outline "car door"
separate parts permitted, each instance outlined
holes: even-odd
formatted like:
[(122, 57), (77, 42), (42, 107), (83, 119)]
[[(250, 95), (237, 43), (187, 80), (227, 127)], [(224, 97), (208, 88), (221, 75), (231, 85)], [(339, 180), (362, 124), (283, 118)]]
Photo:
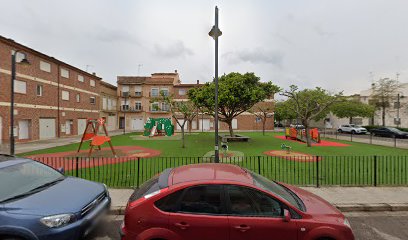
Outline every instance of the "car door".
[(179, 235), (181, 239), (208, 240), (221, 240), (228, 239), (228, 218), (225, 214), (225, 204), (223, 204), (221, 200), (222, 194), (220, 185), (199, 185), (185, 189), (179, 201), (176, 211), (169, 214), (169, 229)]
[(225, 185), (227, 202), (226, 205), (228, 214), (230, 239), (235, 240), (297, 240), (297, 225), (296, 220), (285, 222), (283, 218), (283, 213), (284, 205), (274, 198), (264, 193), (254, 189), (236, 185)]

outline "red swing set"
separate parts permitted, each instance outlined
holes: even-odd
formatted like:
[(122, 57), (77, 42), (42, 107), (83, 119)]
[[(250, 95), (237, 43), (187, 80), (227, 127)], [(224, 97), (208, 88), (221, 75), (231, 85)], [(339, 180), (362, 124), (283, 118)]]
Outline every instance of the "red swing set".
[[(98, 147), (98, 150), (101, 150), (101, 145), (107, 142), (109, 143), (112, 152), (115, 157), (116, 157), (116, 153), (111, 142), (111, 139), (108, 134), (105, 124), (105, 120), (104, 118), (100, 118), (98, 119), (87, 119), (87, 124), (85, 129), (78, 149), (77, 152), (79, 152), (81, 148), (84, 141), (86, 141), (90, 140), (90, 148), (88, 154), (89, 158), (92, 154), (94, 146)], [(101, 136), (97, 134), (99, 130), (100, 126), (102, 126), (105, 133), (105, 136)], [(92, 131), (93, 132), (88, 132), (88, 131), (91, 127)]]

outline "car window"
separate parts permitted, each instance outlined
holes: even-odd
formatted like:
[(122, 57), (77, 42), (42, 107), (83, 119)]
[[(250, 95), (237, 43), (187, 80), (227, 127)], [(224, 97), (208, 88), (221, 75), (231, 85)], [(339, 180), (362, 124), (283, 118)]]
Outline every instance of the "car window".
[(179, 212), (191, 213), (206, 214), (222, 214), (221, 205), (221, 187), (217, 185), (202, 185), (198, 186), (191, 187), (186, 189), (180, 201)]
[(275, 199), (268, 195), (257, 190), (244, 187), (236, 186), (226, 186), (228, 194), (229, 200), (229, 213), (233, 215), (248, 216), (254, 216), (277, 217), (283, 217), (283, 209), (281, 203)]
[(134, 193), (131, 196), (129, 200), (131, 202), (136, 200), (146, 195), (156, 191), (160, 190), (159, 183), (158, 185), (159, 177), (158, 175), (157, 175), (140, 186), (140, 188), (135, 189)]
[(160, 199), (154, 203), (156, 207), (163, 211), (170, 212), (176, 212), (179, 200), (183, 192), (183, 190), (179, 190), (164, 197)]

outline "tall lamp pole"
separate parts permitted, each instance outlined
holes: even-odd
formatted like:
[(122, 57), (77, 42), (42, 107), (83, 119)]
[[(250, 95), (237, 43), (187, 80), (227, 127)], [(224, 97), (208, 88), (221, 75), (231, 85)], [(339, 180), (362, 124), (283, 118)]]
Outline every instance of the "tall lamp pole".
[(214, 111), (215, 115), (214, 117), (215, 139), (215, 157), (214, 161), (215, 163), (219, 163), (219, 146), (218, 125), (218, 39), (222, 34), (221, 30), (219, 29), (218, 20), (218, 8), (216, 5), (215, 10), (215, 24), (212, 28), (209, 34), (215, 41), (215, 94), (215, 107)]
[(29, 62), (26, 57), (26, 54), (17, 50), (12, 54), (11, 59), (11, 64), (12, 62), (11, 69), (11, 88), (10, 97), (11, 95), (10, 104), (10, 140), (9, 138), (10, 144), (10, 155), (14, 155), (15, 153), (15, 147), (14, 128), (14, 81), (16, 77), (16, 62), (17, 64), (16, 57), (18, 53), (23, 54), (23, 58), (17, 63), (25, 64), (29, 64)]

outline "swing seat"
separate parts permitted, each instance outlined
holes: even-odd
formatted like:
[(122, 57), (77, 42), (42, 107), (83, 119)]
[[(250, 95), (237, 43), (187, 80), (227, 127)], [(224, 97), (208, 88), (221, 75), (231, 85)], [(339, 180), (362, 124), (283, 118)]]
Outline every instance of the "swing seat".
[(93, 133), (85, 133), (83, 137), (83, 141), (86, 141), (91, 139), (96, 135)]
[(106, 136), (94, 136), (91, 143), (91, 146), (100, 146), (106, 142), (108, 142), (112, 139), (110, 137)]

